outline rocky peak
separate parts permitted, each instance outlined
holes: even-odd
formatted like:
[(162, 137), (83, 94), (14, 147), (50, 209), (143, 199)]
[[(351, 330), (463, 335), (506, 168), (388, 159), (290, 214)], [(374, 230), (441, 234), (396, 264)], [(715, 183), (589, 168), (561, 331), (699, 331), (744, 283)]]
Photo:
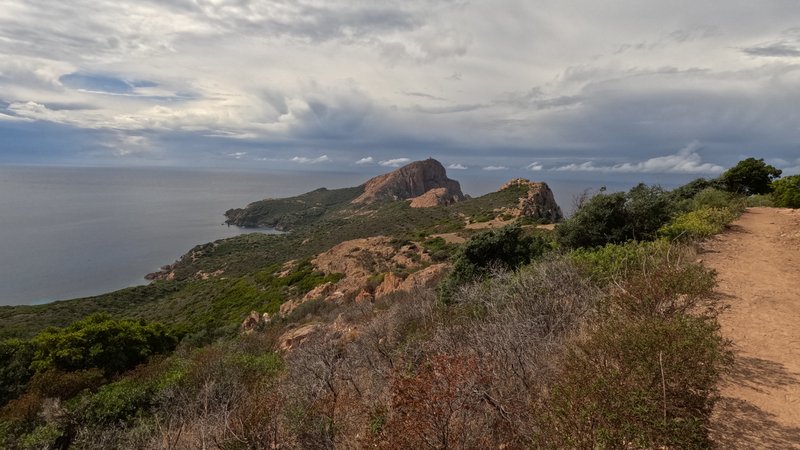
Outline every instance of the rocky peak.
[[(364, 184), (364, 193), (355, 199), (352, 203), (370, 203), (383, 200), (401, 200), (422, 198), (416, 201), (412, 200), (412, 207), (425, 207), (453, 203), (468, 198), (462, 193), (459, 182), (447, 177), (446, 171), (442, 164), (432, 158), (426, 160), (413, 162), (394, 171), (371, 179)], [(436, 190), (431, 194), (425, 196), (430, 190)]]
[(557, 222), (563, 219), (562, 211), (556, 202), (553, 193), (547, 184), (543, 182), (533, 182), (527, 179), (521, 178), (515, 178), (503, 185), (499, 191), (514, 187), (523, 187), (527, 188), (527, 192), (519, 198), (518, 206), (508, 212), (515, 216), (524, 216), (548, 221), (549, 222)]

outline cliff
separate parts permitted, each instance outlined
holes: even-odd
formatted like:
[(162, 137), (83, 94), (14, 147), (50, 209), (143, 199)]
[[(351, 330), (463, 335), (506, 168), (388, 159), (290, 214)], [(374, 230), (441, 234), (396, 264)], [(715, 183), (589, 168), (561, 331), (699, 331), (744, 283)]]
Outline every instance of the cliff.
[(433, 159), (426, 160), (413, 162), (392, 172), (371, 179), (364, 184), (364, 193), (354, 199), (352, 203), (371, 203), (384, 200), (401, 200), (412, 199), (411, 207), (426, 207), (451, 204), (468, 198), (462, 193), (459, 182), (448, 178), (444, 167), (437, 161)]
[(518, 187), (527, 188), (527, 192), (519, 197), (518, 203), (515, 208), (507, 208), (505, 211), (515, 217), (528, 217), (537, 220), (541, 220), (553, 223), (557, 222), (563, 219), (562, 211), (556, 202), (552, 191), (546, 183), (542, 182), (533, 182), (529, 180), (521, 178), (517, 178), (511, 180), (500, 188), (500, 191), (514, 187)]

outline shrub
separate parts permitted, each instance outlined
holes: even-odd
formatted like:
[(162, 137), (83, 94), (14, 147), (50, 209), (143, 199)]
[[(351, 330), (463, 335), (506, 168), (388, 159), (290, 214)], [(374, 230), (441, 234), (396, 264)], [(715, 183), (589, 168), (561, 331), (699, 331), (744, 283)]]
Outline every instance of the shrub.
[(556, 227), (557, 240), (563, 246), (569, 248), (594, 247), (612, 243), (619, 243), (631, 240), (650, 240), (655, 238), (658, 228), (668, 222), (675, 207), (670, 196), (659, 187), (648, 187), (642, 183), (625, 193), (598, 194), (583, 204), (572, 217)]
[(22, 393), (33, 372), (30, 367), (33, 357), (33, 347), (30, 342), (17, 339), (8, 339), (10, 340), (0, 341), (0, 407)]
[(732, 193), (714, 188), (707, 188), (697, 193), (693, 198), (691, 202), (691, 209), (696, 210), (708, 207), (721, 209), (728, 208), (736, 210), (739, 212), (743, 211), (744, 203), (740, 197)]
[(459, 286), (486, 276), (495, 268), (507, 270), (513, 270), (539, 256), (549, 247), (547, 243), (540, 235), (528, 236), (522, 234), (522, 228), (517, 225), (510, 225), (502, 228), (481, 233), (470, 238), (459, 250), (455, 257), (453, 268), (450, 273), (440, 285), (440, 297), (446, 302), (450, 301), (455, 290)]
[(671, 191), (670, 194), (674, 201), (687, 200), (691, 200), (701, 191), (709, 189), (718, 189), (722, 187), (720, 180), (709, 180), (702, 178), (698, 178)]
[(782, 179), (776, 180), (772, 182), (772, 189), (773, 187), (772, 197), (775, 206), (779, 207), (796, 208), (800, 208), (800, 175), (794, 175)]
[(672, 240), (681, 239), (689, 240), (694, 239), (703, 239), (722, 232), (725, 226), (730, 222), (736, 218), (737, 214), (729, 209), (713, 208), (706, 207), (680, 215), (671, 222), (660, 229), (659, 234), (664, 237)]
[(652, 242), (643, 242), (633, 241), (620, 244), (606, 244), (605, 246), (593, 249), (577, 249), (569, 253), (569, 259), (582, 269), (584, 273), (596, 283), (605, 284), (615, 279), (626, 278), (629, 273), (641, 270), (644, 263), (651, 258), (660, 258), (666, 255), (670, 250), (670, 243), (666, 240), (660, 239)]
[(538, 439), (542, 448), (710, 448), (707, 430), (716, 385), (720, 372), (728, 360), (723, 341), (718, 334), (715, 323), (696, 317), (680, 315), (665, 319), (652, 317), (641, 320), (617, 320), (608, 322), (584, 341), (567, 353), (560, 377), (553, 387), (539, 418), (543, 422)]
[(776, 206), (774, 200), (774, 196), (767, 194), (759, 194), (751, 196), (745, 198), (744, 201), (746, 207), (772, 207)]
[(619, 288), (598, 308), (597, 314), (585, 336), (575, 341), (565, 353), (561, 367), (549, 392), (538, 404), (538, 447), (549, 448), (709, 448), (707, 428), (719, 375), (730, 362), (730, 353), (713, 314), (692, 315), (701, 301), (710, 297), (714, 284), (714, 273), (698, 264), (673, 264), (666, 260), (644, 263), (641, 271), (620, 282)]
[(766, 194), (772, 191), (771, 181), (781, 176), (782, 171), (772, 166), (765, 163), (763, 159), (756, 159), (751, 157), (741, 161), (735, 166), (727, 171), (720, 177), (720, 181), (728, 191), (746, 195), (761, 194)]
[(143, 362), (152, 355), (168, 351), (174, 348), (178, 340), (162, 324), (126, 319), (113, 319), (107, 314), (100, 313), (88, 317), (64, 328), (51, 327), (43, 331), (32, 340), (35, 349), (35, 353), (31, 367), (38, 371), (42, 371), (51, 368), (69, 371), (99, 368), (109, 375), (129, 369)]

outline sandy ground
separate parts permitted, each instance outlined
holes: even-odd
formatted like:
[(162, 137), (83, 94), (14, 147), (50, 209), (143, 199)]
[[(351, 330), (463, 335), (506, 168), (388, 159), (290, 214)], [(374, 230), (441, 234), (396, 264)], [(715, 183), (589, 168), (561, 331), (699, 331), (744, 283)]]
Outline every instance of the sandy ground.
[(727, 231), (706, 244), (702, 256), (704, 263), (718, 272), (718, 291), (727, 307), (720, 317), (723, 335), (732, 341), (735, 354), (734, 368), (721, 385), (721, 398), (714, 411), (711, 434), (719, 449), (800, 449), (800, 211), (768, 208), (751, 208)]

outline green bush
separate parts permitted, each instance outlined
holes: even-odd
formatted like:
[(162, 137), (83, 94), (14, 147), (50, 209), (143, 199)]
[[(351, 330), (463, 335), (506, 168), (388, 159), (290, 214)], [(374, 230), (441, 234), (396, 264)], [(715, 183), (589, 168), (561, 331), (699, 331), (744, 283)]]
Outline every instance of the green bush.
[(44, 330), (32, 340), (35, 351), (31, 367), (38, 372), (53, 368), (68, 371), (96, 368), (103, 370), (108, 376), (131, 368), (143, 362), (152, 355), (172, 350), (179, 340), (161, 324), (127, 319), (112, 319), (109, 315), (101, 313), (93, 315), (64, 328), (52, 327)]
[(664, 319), (653, 317), (642, 320), (618, 320), (607, 322), (587, 339), (567, 353), (560, 375), (539, 418), (543, 422), (539, 439), (540, 448), (665, 448), (698, 449), (711, 447), (707, 431), (717, 382), (721, 371), (729, 359), (714, 322), (691, 316), (680, 315)]
[(800, 208), (800, 175), (793, 175), (772, 182), (772, 189), (773, 187), (772, 197), (775, 206), (779, 207), (796, 208)]
[(774, 197), (769, 194), (757, 194), (745, 198), (744, 201), (746, 207), (775, 207)]
[(677, 216), (673, 221), (659, 229), (659, 235), (672, 240), (681, 239), (689, 240), (706, 238), (722, 232), (725, 226), (737, 217), (736, 213), (726, 208), (715, 208), (705, 207), (700, 209)]
[(470, 238), (459, 250), (455, 257), (453, 268), (450, 273), (440, 284), (440, 297), (444, 302), (449, 302), (458, 286), (480, 279), (489, 275), (492, 269), (512, 270), (542, 255), (549, 246), (546, 240), (538, 235), (529, 236), (522, 234), (522, 228), (518, 225), (510, 225), (502, 228), (481, 233)]
[(714, 284), (714, 273), (698, 264), (674, 264), (666, 260), (643, 263), (641, 271), (629, 275), (598, 307), (596, 315), (582, 337), (569, 345), (549, 393), (539, 405), (537, 418), (539, 422), (538, 448), (709, 448), (708, 424), (720, 375), (731, 360), (730, 352), (713, 314), (695, 315), (700, 303), (711, 296)]
[(18, 339), (11, 339), (0, 341), (0, 407), (23, 392), (26, 384), (33, 374), (30, 365), (33, 359), (34, 349), (30, 342)]
[(707, 208), (716, 208), (720, 209), (729, 208), (741, 213), (744, 207), (744, 203), (741, 197), (729, 192), (713, 188), (707, 188), (697, 193), (691, 200), (691, 210), (697, 210)]
[(590, 199), (568, 219), (555, 227), (558, 243), (567, 248), (596, 247), (611, 243), (619, 243), (631, 240), (652, 240), (661, 226), (668, 222), (676, 206), (670, 195), (658, 187), (648, 187), (642, 183), (625, 193), (599, 194)]
[(600, 284), (606, 284), (616, 279), (625, 278), (629, 273), (641, 270), (643, 265), (648, 259), (664, 257), (670, 250), (670, 243), (664, 239), (659, 239), (654, 241), (632, 241), (620, 244), (607, 244), (602, 247), (591, 249), (580, 248), (569, 253), (569, 259), (581, 269), (593, 281)]

